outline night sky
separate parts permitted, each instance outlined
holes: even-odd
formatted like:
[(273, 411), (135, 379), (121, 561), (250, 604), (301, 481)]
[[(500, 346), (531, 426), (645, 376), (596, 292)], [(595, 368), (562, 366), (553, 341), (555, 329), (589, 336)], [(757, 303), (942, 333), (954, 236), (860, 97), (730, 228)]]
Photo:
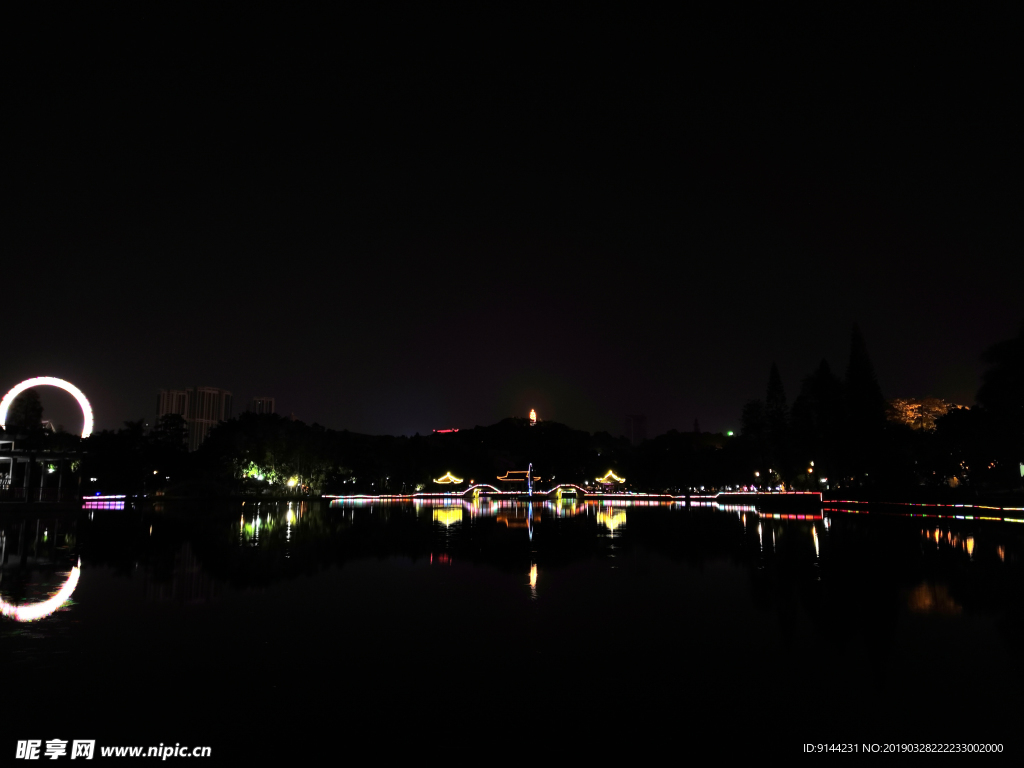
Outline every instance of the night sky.
[[(777, 361), (790, 399), (823, 357), (844, 374), (852, 324), (861, 326), (886, 397), (936, 397), (973, 405), (986, 346), (1015, 334), (1023, 314), (1020, 49), (1004, 19), (873, 18), (755, 19), (734, 15), (706, 21), (591, 18), (585, 28), (570, 16), (461, 20), (478, 31), (466, 35), (439, 19), (397, 17), (365, 26), (293, 21), (249, 35), (222, 19), (179, 36), (154, 20), (83, 41), (71, 20), (29, 45), (8, 71), (4, 176), (8, 194), (2, 267), (6, 351), (0, 389), (40, 374), (69, 378), (91, 397), (99, 429), (155, 415), (157, 389), (215, 385), (234, 392), (236, 414), (253, 395), (276, 396), (278, 413), (340, 429), (395, 435), (489, 423), (536, 408), (542, 418), (620, 434), (625, 414), (647, 414), (649, 436), (671, 429), (737, 430), (743, 401), (763, 395), (771, 362)], [(41, 390), (47, 417), (76, 430), (81, 421), (69, 396)]]

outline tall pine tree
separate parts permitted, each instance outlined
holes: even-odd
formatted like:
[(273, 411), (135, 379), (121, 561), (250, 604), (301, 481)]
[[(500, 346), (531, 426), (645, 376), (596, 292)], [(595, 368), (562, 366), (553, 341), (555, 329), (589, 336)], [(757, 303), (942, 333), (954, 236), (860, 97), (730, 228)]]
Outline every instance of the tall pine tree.
[(850, 475), (856, 478), (854, 482), (861, 485), (872, 482), (869, 476), (871, 469), (876, 469), (881, 464), (886, 420), (886, 403), (869, 357), (864, 339), (856, 323), (852, 328), (850, 354), (845, 380), (846, 454), (844, 463)]
[(791, 482), (791, 445), (787, 399), (777, 365), (773, 362), (770, 371), (765, 402), (765, 416), (766, 420), (769, 468), (788, 484)]

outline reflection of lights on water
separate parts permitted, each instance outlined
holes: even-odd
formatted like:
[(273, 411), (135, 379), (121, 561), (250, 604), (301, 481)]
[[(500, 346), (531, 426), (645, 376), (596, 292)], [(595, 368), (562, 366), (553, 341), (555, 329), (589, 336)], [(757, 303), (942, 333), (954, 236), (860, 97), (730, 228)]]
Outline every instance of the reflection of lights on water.
[[(936, 549), (940, 548), (944, 538), (948, 545), (958, 549), (962, 548), (969, 556), (973, 561), (973, 554), (976, 542), (973, 535), (968, 535), (962, 538), (958, 535), (953, 534), (952, 531), (946, 531), (944, 537), (942, 532), (938, 527), (932, 531), (925, 529), (921, 532), (923, 537), (930, 541), (934, 540), (936, 544)], [(1000, 560), (1005, 561), (1005, 550), (1002, 545), (998, 545), (996, 549)]]
[(812, 533), (815, 550), (815, 554), (816, 558), (820, 557), (819, 545), (819, 541), (815, 525), (812, 525)]
[(538, 570), (536, 565), (532, 563), (529, 576), (530, 580), (530, 585), (531, 589), (535, 591), (536, 589), (538, 574)]
[(122, 510), (125, 508), (125, 501), (99, 501), (87, 500), (83, 502), (83, 509), (99, 509)]
[(597, 522), (604, 525), (614, 537), (616, 530), (626, 523), (626, 514), (622, 511), (611, 511), (613, 512), (597, 511)]
[(762, 525), (759, 521), (757, 532), (758, 531), (760, 549), (763, 553), (763, 536)]
[(908, 606), (912, 611), (920, 613), (934, 613), (950, 615), (958, 615), (963, 611), (962, 606), (956, 603), (945, 584), (933, 584), (924, 582), (910, 592), (908, 596)]
[(997, 552), (999, 557), (1002, 562), (1005, 562), (1005, 550), (1004, 546), (1000, 545), (997, 548)]
[(25, 622), (43, 618), (51, 614), (63, 605), (70, 597), (77, 585), (80, 575), (80, 559), (79, 565), (72, 568), (68, 578), (57, 593), (45, 601), (33, 604), (18, 606), (8, 603), (0, 597), (0, 613), (17, 621)]
[(444, 507), (433, 511), (433, 520), (441, 523), (446, 527), (462, 521), (462, 511), (461, 507)]

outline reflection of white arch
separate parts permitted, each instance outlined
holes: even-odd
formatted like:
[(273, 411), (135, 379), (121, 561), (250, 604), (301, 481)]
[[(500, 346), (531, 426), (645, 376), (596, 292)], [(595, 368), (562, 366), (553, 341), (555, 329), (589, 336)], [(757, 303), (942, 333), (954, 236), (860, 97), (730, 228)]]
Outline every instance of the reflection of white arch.
[(72, 568), (65, 582), (57, 593), (45, 601), (28, 605), (18, 606), (8, 603), (0, 597), (0, 613), (17, 621), (27, 622), (43, 618), (51, 614), (63, 605), (70, 597), (77, 585), (80, 574), (80, 568), (76, 566)]
[(84, 419), (82, 438), (87, 437), (92, 433), (94, 422), (92, 410), (89, 402), (82, 391), (67, 381), (53, 377), (38, 377), (23, 381), (11, 389), (0, 402), (0, 426), (5, 426), (9, 407), (17, 396), (28, 389), (37, 386), (53, 386), (61, 389), (69, 393), (76, 399), (82, 410)]

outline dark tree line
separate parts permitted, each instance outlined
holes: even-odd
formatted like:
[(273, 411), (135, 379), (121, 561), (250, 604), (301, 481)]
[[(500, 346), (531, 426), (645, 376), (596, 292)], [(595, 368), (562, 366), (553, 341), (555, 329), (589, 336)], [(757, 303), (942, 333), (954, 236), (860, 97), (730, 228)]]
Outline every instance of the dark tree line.
[(1024, 324), (1016, 338), (996, 344), (984, 353), (983, 360), (989, 365), (974, 408), (954, 409), (936, 420), (936, 430), (916, 430), (887, 416), (887, 403), (875, 375), (862, 334), (854, 326), (845, 376), (840, 380), (825, 360), (802, 381), (800, 392), (789, 409), (777, 366), (770, 369), (765, 398), (748, 401), (742, 412), (742, 444), (750, 476), (758, 472), (758, 484), (808, 489), (827, 488), (892, 489), (966, 487), (985, 492), (1021, 490), (1020, 467), (1024, 453)]
[(128, 422), (119, 430), (97, 432), (87, 439), (42, 429), (42, 407), (32, 389), (17, 399), (11, 408), (7, 431), (22, 449), (82, 452), (73, 469), (83, 480), (83, 491), (199, 496), (241, 494), (403, 493), (451, 489), (432, 482), (448, 471), (468, 482), (493, 483), (508, 470), (525, 470), (531, 462), (543, 485), (563, 483), (590, 484), (610, 470), (627, 481), (623, 489), (677, 493), (748, 486), (866, 492), (896, 489), (911, 493), (924, 489), (963, 492), (1021, 491), (1024, 444), (1024, 324), (1015, 338), (993, 345), (982, 357), (988, 365), (975, 407), (951, 411), (935, 420), (935, 430), (917, 430), (886, 416), (887, 405), (859, 330), (854, 327), (845, 374), (841, 379), (824, 360), (805, 379), (790, 406), (778, 368), (771, 366), (764, 397), (743, 405), (741, 436), (702, 433), (696, 420), (692, 432), (671, 431), (637, 445), (606, 433), (591, 434), (549, 421), (531, 426), (527, 420), (510, 418), (494, 425), (425, 436), (369, 436), (312, 425), (271, 414), (245, 414), (216, 426), (198, 451), (187, 453), (187, 425), (180, 416), (164, 417), (149, 431), (142, 421)]

